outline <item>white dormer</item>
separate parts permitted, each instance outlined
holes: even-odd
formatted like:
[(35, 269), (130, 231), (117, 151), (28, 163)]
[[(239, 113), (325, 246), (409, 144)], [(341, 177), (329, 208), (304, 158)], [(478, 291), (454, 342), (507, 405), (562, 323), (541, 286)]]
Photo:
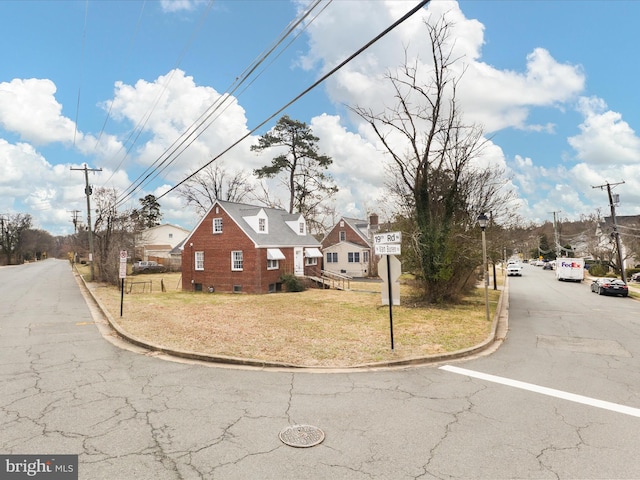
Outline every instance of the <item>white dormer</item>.
[(269, 234), (269, 226), (268, 217), (264, 209), (260, 209), (260, 211), (254, 216), (247, 216), (243, 218), (254, 231), (259, 234)]
[(297, 235), (301, 236), (305, 236), (307, 233), (306, 221), (302, 215), (300, 215), (297, 220), (287, 221), (286, 223)]

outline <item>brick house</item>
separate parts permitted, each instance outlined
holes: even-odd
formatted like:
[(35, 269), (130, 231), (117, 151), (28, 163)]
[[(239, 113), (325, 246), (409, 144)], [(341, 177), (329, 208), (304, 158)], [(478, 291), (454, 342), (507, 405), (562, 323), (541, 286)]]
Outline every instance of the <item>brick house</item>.
[(378, 230), (378, 216), (374, 214), (370, 216), (369, 221), (342, 217), (327, 234), (322, 241), (322, 252), (324, 256), (324, 271), (346, 275), (353, 277), (367, 277), (376, 275), (376, 264), (373, 257), (372, 237)]
[(317, 274), (322, 256), (320, 243), (308, 233), (305, 219), (299, 214), (290, 214), (283, 210), (217, 200), (182, 244), (182, 289), (186, 291), (201, 291), (263, 293), (280, 291), (282, 287), (281, 276), (286, 273), (301, 276)]

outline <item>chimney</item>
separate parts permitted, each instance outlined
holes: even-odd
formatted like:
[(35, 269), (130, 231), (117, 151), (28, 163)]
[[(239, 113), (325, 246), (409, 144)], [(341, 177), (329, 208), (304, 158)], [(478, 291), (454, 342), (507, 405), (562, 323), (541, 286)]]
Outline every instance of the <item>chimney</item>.
[(379, 219), (378, 214), (374, 213), (370, 215), (369, 220), (369, 227), (370, 231), (374, 232), (378, 230), (379, 229), (379, 225), (378, 224)]

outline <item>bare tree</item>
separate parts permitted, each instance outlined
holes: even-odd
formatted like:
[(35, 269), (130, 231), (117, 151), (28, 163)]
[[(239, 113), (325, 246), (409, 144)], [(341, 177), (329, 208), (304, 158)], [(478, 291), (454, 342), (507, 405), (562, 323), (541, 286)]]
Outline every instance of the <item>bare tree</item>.
[(0, 249), (5, 254), (7, 264), (12, 264), (12, 262), (23, 263), (22, 250), (25, 232), (31, 228), (32, 222), (32, 217), (28, 214), (23, 214), (19, 213), (0, 216)]
[(95, 256), (94, 263), (97, 268), (96, 280), (113, 284), (117, 284), (119, 279), (119, 250), (130, 250), (133, 243), (134, 227), (131, 211), (117, 212), (116, 203), (118, 195), (116, 189), (99, 188), (94, 191), (93, 206), (96, 212), (96, 217), (94, 229), (95, 243)]
[(202, 215), (209, 209), (216, 199), (234, 202), (241, 202), (250, 194), (254, 192), (254, 187), (251, 182), (249, 174), (241, 171), (233, 172), (226, 169), (224, 165), (214, 162), (192, 177), (183, 184), (178, 190), (178, 194), (181, 196), (188, 206), (193, 206), (198, 214)]
[(473, 284), (473, 271), (480, 261), (476, 224), (478, 214), (492, 212), (494, 220), (505, 215), (511, 193), (504, 190), (506, 181), (502, 179), (503, 172), (489, 166), (483, 167), (479, 163), (486, 141), (480, 126), (464, 124), (456, 100), (456, 92), (461, 77), (453, 74), (455, 61), (450, 40), (451, 25), (443, 18), (433, 24), (425, 23), (430, 43), (432, 65), (429, 77), (424, 81), (418, 60), (410, 64), (407, 58), (399, 71), (386, 75), (394, 91), (395, 105), (378, 114), (359, 106), (352, 109), (370, 124), (391, 160), (389, 168), (391, 179), (387, 186), (397, 199), (399, 212), (409, 229), (408, 239), (425, 286), (424, 295), (426, 300), (436, 302), (456, 299), (463, 290)]

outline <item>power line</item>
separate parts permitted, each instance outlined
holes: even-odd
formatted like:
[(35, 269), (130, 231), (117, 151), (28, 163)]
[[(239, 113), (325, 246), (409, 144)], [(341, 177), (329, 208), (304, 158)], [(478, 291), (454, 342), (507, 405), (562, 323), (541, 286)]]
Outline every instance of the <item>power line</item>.
[(126, 159), (138, 140), (165, 92), (172, 80), (176, 70), (180, 65), (188, 49), (193, 42), (195, 35), (201, 28), (207, 15), (211, 9), (214, 0), (210, 0), (208, 4), (207, 8), (201, 17), (199, 22), (185, 46), (181, 52), (172, 69), (168, 79), (163, 85), (152, 106), (140, 120), (124, 142), (118, 153), (124, 149), (126, 144), (133, 138), (129, 146), (126, 150), (123, 157), (117, 166), (113, 171), (112, 175), (104, 182), (106, 184), (120, 168)]
[(87, 27), (88, 10), (89, 4), (89, 0), (86, 0), (85, 5), (85, 12), (83, 33), (82, 40), (81, 56), (80, 67), (80, 74), (78, 90), (76, 110), (76, 115), (74, 125), (74, 133), (73, 144), (75, 147), (78, 130), (78, 123), (80, 107), (81, 91), (82, 83), (83, 79), (84, 63), (85, 50)]
[[(174, 155), (172, 159), (167, 158), (157, 167), (150, 172), (140, 184), (136, 187), (136, 191), (142, 188), (158, 177), (184, 153), (189, 147), (194, 142), (227, 110), (232, 103), (226, 100), (230, 100), (231, 96), (244, 82), (247, 78), (243, 78), (243, 80), (230, 92), (224, 98), (195, 128), (192, 132), (179, 143), (168, 155)], [(280, 51), (270, 63), (253, 78), (235, 98), (239, 98), (261, 75), (303, 32), (333, 0), (329, 0), (322, 10), (315, 15), (311, 21), (292, 38), (284, 49)], [(248, 77), (267, 57), (263, 57), (251, 70), (247, 75)], [(290, 29), (293, 31), (294, 27), (307, 17), (314, 6)], [(286, 34), (278, 43), (279, 44), (286, 38)], [(180, 138), (174, 142), (170, 148), (174, 146)], [(316, 0), (317, 5), (323, 0)], [(210, 120), (209, 119), (217, 112), (216, 116)], [(188, 128), (192, 128), (196, 121)], [(167, 154), (168, 148), (163, 154)], [(205, 112), (198, 120), (206, 114)]]
[[(289, 24), (269, 48), (256, 58), (219, 98), (211, 105), (147, 168), (143, 171), (119, 197), (116, 204), (120, 204), (154, 179), (171, 164), (205, 131), (209, 128), (212, 124), (229, 106), (232, 95), (277, 48), (303, 22), (323, 0), (316, 0), (311, 6)], [(225, 103), (227, 104), (222, 111), (205, 126), (203, 126)], [(330, 0), (318, 14), (322, 12), (333, 0)], [(185, 143), (189, 140), (191, 140), (186, 146)], [(173, 154), (177, 155), (170, 160)], [(285, 49), (291, 44), (290, 42)], [(181, 148), (180, 152), (176, 153)]]
[(158, 197), (158, 200), (162, 198), (196, 175), (201, 171), (240, 143), (281, 113), (290, 106), (334, 74), (354, 59), (413, 15), (432, 0), (422, 0), (417, 5), (395, 22), (335, 67), (328, 72), (306, 89), (266, 119), (236, 141), (201, 167)]

